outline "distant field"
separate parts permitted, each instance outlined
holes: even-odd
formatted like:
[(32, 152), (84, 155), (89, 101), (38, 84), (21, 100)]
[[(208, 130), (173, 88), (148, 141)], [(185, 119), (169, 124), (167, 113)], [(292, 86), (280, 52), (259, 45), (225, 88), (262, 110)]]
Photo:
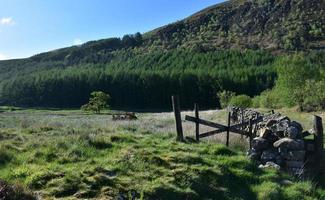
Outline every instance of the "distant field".
[[(140, 118), (135, 121), (113, 121), (110, 115), (89, 115), (76, 110), (22, 110), (10, 111), (3, 107), (0, 116), (0, 178), (13, 183), (18, 182), (38, 193), (43, 199), (114, 199), (118, 196), (125, 199), (132, 199), (132, 195), (138, 199), (214, 199), (218, 198), (227, 199), (325, 199), (325, 191), (314, 188), (314, 184), (310, 181), (298, 182), (284, 174), (271, 170), (260, 170), (252, 163), (246, 159), (244, 151), (248, 145), (246, 139), (238, 136), (231, 136), (231, 150), (218, 143), (224, 143), (224, 135), (210, 138), (199, 144), (190, 143), (186, 144), (175, 142), (175, 127), (172, 113), (148, 113), (136, 114)], [(312, 127), (312, 114), (302, 113), (296, 113), (291, 110), (280, 110), (294, 119), (303, 122), (306, 130)], [(199, 113), (203, 118), (222, 123), (226, 122), (226, 111), (205, 111)], [(185, 135), (194, 136), (194, 125), (187, 122), (183, 123)], [(284, 184), (283, 180), (290, 180), (296, 183), (289, 185)], [(182, 114), (192, 114), (194, 112), (183, 112)], [(317, 113), (323, 117), (325, 113)]]

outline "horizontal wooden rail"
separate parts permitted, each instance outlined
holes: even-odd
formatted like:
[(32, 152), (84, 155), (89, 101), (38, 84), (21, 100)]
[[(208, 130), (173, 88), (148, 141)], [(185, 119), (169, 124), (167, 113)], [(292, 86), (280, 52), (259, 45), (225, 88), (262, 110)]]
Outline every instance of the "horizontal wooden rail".
[(223, 129), (225, 129), (226, 131), (227, 127), (223, 125), (221, 125), (216, 123), (201, 119), (198, 119), (194, 117), (188, 116), (186, 114), (185, 119), (185, 120), (201, 124), (207, 126), (214, 128)]
[[(202, 138), (212, 136), (216, 134), (217, 134), (228, 131), (228, 127), (223, 125), (212, 122), (194, 117), (188, 116), (186, 114), (185, 119), (185, 120), (193, 122), (210, 127), (215, 128), (219, 129), (218, 130), (210, 131), (199, 135), (199, 138)], [(241, 127), (255, 124), (260, 122), (264, 119), (261, 117), (258, 118), (250, 121), (246, 121), (242, 123), (230, 126), (229, 129), (230, 132), (246, 136), (250, 136), (251, 134), (249, 131), (239, 130)]]
[(222, 130), (213, 130), (215, 131), (211, 131), (203, 133), (199, 135), (199, 138), (202, 138), (212, 136), (226, 131)]

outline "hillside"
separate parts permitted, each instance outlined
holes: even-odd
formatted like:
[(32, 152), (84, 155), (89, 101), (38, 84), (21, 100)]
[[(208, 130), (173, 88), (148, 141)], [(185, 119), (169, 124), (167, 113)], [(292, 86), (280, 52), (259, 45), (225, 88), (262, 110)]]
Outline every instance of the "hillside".
[(230, 48), (255, 49), (286, 50), (307, 49), (325, 49), (325, 3), (321, 0), (253, 0), (246, 1), (242, 0), (232, 0), (227, 2), (213, 6), (195, 14), (186, 19), (155, 30), (150, 33), (152, 43), (159, 41), (164, 45), (171, 48), (179, 46), (206, 50), (210, 50)]
[(323, 0), (265, 0), (247, 1), (238, 0), (227, 2), (210, 7), (185, 19), (143, 34), (126, 35), (122, 38), (112, 38), (88, 42), (80, 46), (74, 46), (36, 55), (26, 59), (4, 61), (0, 61), (0, 104), (9, 104), (25, 106), (77, 107), (83, 104), (88, 98), (89, 93), (94, 90), (102, 90), (110, 93), (113, 98), (111, 104), (115, 107), (140, 108), (169, 108), (169, 98), (171, 94), (179, 93), (181, 97), (188, 100), (185, 107), (190, 107), (195, 100), (202, 105), (209, 108), (218, 106), (216, 95), (218, 91), (225, 89), (254, 96), (273, 86), (276, 76), (274, 68), (279, 57), (285, 56), (294, 50), (303, 52), (310, 63), (318, 65), (324, 55), (325, 35), (325, 6)]

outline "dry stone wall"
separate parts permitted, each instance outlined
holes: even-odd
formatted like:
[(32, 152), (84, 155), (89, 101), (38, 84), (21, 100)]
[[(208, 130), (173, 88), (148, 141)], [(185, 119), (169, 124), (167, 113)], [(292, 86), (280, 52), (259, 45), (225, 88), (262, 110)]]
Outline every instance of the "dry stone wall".
[(253, 110), (242, 110), (238, 108), (232, 108), (231, 111), (233, 121), (239, 123), (242, 121), (246, 121), (258, 117), (263, 117), (263, 121), (255, 125), (254, 129), (256, 136), (251, 142), (251, 147), (247, 154), (249, 158), (259, 164), (259, 168), (271, 167), (284, 170), (296, 176), (301, 176), (304, 172), (306, 152), (305, 149), (305, 145), (303, 137), (303, 128), (301, 124), (289, 118), (278, 113), (270, 114), (262, 114)]

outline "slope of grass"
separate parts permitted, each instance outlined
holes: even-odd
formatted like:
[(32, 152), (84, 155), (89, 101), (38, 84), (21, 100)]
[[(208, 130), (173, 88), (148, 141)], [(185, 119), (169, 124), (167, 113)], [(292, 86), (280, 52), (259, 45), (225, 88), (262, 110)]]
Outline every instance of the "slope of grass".
[[(107, 116), (92, 116), (95, 120), (88, 116), (69, 116), (63, 116), (49, 115), (48, 111), (44, 111), (40, 118), (35, 114), (28, 117), (24, 115), (8, 116), (0, 115), (0, 125), (5, 126), (2, 122), (16, 121), (11, 124), (16, 124), (23, 120), (31, 120), (22, 126), (12, 127), (6, 127), (0, 129), (0, 179), (14, 183), (18, 182), (39, 194), (43, 199), (115, 199), (119, 197), (126, 199), (186, 199), (309, 199), (325, 199), (325, 192), (309, 181), (298, 181), (287, 175), (271, 169), (258, 169), (254, 163), (250, 162), (242, 152), (229, 149), (222, 145), (210, 142), (194, 143), (176, 143), (174, 135), (165, 130), (153, 132), (151, 128), (140, 127), (141, 123), (149, 123), (145, 120), (151, 121), (160, 130), (158, 126), (169, 126), (170, 116), (165, 114), (141, 114), (139, 122), (115, 122), (119, 125), (112, 127), (112, 123)], [(77, 126), (78, 122), (86, 124), (87, 120), (93, 123), (107, 123), (93, 127), (82, 125)], [(289, 180), (294, 183), (289, 184), (284, 180)], [(58, 117), (62, 124), (58, 126)], [(161, 124), (156, 121), (158, 117)], [(204, 115), (209, 116), (207, 111)]]

